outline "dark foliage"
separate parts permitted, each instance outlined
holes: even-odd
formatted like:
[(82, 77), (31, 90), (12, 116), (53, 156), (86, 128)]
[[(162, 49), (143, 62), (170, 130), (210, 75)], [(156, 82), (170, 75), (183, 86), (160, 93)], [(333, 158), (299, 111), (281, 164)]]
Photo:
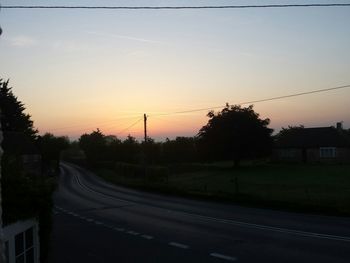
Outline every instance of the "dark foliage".
[(2, 145), (4, 152), (4, 160), (15, 159), (24, 153), (28, 152), (33, 151), (34, 146), (38, 131), (33, 127), (33, 122), (28, 114), (24, 113), (25, 108), (23, 103), (19, 101), (15, 95), (13, 94), (12, 89), (9, 85), (9, 80), (4, 81), (0, 78), (0, 96), (1, 118), (2, 129), (4, 138)]
[(209, 120), (207, 124), (201, 128), (198, 134), (198, 137), (200, 141), (200, 150), (203, 158), (211, 160), (233, 160), (235, 165), (237, 167), (242, 159), (251, 159), (264, 157), (270, 154), (272, 146), (272, 129), (268, 128), (270, 121), (269, 119), (260, 119), (259, 114), (254, 111), (252, 105), (246, 108), (236, 105), (230, 107), (228, 104), (222, 111), (216, 114), (213, 111), (208, 113)]
[(176, 137), (176, 139), (175, 140), (171, 140), (167, 139), (166, 140), (162, 145), (163, 152), (162, 153), (163, 157), (163, 161), (166, 163), (171, 163), (175, 162), (177, 163), (190, 162), (194, 162), (198, 160), (198, 154), (196, 144), (196, 139), (192, 137)]
[(68, 148), (70, 144), (68, 137), (61, 136), (57, 137), (52, 134), (48, 133), (47, 133), (42, 136), (38, 136), (38, 145), (42, 156), (42, 160), (44, 168), (44, 170), (48, 170), (52, 168), (58, 173), (59, 167), (60, 153), (64, 150)]
[(80, 147), (85, 153), (87, 161), (93, 166), (97, 165), (101, 162), (108, 160), (107, 155), (107, 143), (105, 137), (99, 129), (95, 130), (97, 131), (94, 131), (90, 134), (84, 134), (80, 137), (79, 141), (79, 145)]
[(55, 184), (51, 180), (39, 174), (30, 174), (23, 169), (23, 155), (35, 155), (40, 154), (37, 144), (38, 132), (33, 126), (33, 122), (28, 114), (24, 113), (25, 108), (23, 103), (18, 100), (9, 86), (9, 81), (0, 80), (0, 95), (1, 121), (4, 138), (2, 145), (4, 152), (2, 160), (2, 194), (3, 220), (5, 224), (9, 224), (19, 220), (34, 217), (39, 220), (41, 247), (40, 251), (41, 255), (41, 261), (44, 262), (47, 258), (50, 230), (51, 232), (51, 218), (52, 202), (51, 195)]

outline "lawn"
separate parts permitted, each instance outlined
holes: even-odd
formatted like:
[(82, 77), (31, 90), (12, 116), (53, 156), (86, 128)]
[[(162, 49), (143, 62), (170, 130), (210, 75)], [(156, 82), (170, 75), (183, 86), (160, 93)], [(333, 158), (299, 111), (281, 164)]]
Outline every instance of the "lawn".
[(350, 215), (350, 165), (286, 165), (269, 164), (265, 165), (250, 165), (235, 169), (222, 165), (185, 165), (177, 167), (170, 167), (167, 176), (158, 178), (154, 176), (124, 176), (110, 170), (99, 170), (98, 174), (105, 179), (114, 183), (168, 193), (188, 195), (206, 198), (227, 200), (252, 205), (266, 206), (281, 209), (287, 209), (334, 214)]

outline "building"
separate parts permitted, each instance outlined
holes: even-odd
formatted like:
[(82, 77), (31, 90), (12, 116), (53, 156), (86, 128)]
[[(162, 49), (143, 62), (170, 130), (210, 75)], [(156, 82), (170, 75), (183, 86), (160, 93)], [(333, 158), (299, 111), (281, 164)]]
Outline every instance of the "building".
[(318, 162), (335, 163), (350, 163), (350, 141), (349, 136), (343, 129), (341, 123), (337, 123), (337, 126), (312, 128), (293, 128), (281, 136), (277, 136), (274, 147), (273, 154), (273, 158), (275, 161), (290, 162), (316, 163)]
[(40, 254), (39, 235), (38, 233), (39, 229), (38, 222), (34, 219), (30, 219), (23, 221), (18, 221), (15, 223), (5, 226), (3, 230), (4, 236), (4, 246), (5, 262), (8, 263), (26, 262), (39, 263), (40, 261)]

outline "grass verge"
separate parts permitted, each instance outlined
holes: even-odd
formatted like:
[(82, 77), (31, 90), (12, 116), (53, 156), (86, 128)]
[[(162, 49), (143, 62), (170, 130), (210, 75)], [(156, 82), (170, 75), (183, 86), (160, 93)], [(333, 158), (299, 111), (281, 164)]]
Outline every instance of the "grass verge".
[(125, 175), (109, 169), (100, 169), (95, 171), (99, 176), (112, 183), (149, 191), (153, 191), (165, 194), (188, 196), (196, 198), (234, 202), (238, 204), (304, 212), (350, 216), (350, 165), (285, 165), (267, 164), (269, 165), (248, 166), (235, 169), (219, 166), (197, 165), (195, 169), (175, 169), (169, 168), (169, 175), (160, 177), (148, 175), (144, 176), (140, 175), (136, 176)]

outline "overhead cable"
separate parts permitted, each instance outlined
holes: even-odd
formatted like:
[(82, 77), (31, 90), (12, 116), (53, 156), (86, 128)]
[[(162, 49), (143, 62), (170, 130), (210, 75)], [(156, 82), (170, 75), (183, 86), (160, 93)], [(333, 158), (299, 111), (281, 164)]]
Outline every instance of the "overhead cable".
[[(268, 98), (256, 100), (242, 102), (230, 104), (231, 105), (242, 105), (251, 104), (269, 101), (300, 96), (324, 92), (341, 89), (350, 88), (350, 84), (348, 85), (340, 86), (331, 88), (321, 89), (304, 92), (297, 93)], [(162, 113), (151, 115), (149, 117), (156, 116), (172, 115), (179, 114), (191, 113), (193, 112), (208, 111), (216, 109), (221, 109), (223, 108), (222, 104), (221, 106), (217, 106), (204, 108), (195, 109), (180, 111), (170, 112), (166, 113)]]
[(288, 8), (311, 7), (349, 7), (350, 3), (313, 3), (309, 4), (277, 4), (255, 5), (218, 5), (196, 6), (86, 6), (80, 5), (76, 6), (56, 5), (3, 5), (2, 8), (5, 9), (96, 9), (119, 10), (160, 10), (164, 9), (169, 10), (194, 9), (237, 9), (260, 8)]

